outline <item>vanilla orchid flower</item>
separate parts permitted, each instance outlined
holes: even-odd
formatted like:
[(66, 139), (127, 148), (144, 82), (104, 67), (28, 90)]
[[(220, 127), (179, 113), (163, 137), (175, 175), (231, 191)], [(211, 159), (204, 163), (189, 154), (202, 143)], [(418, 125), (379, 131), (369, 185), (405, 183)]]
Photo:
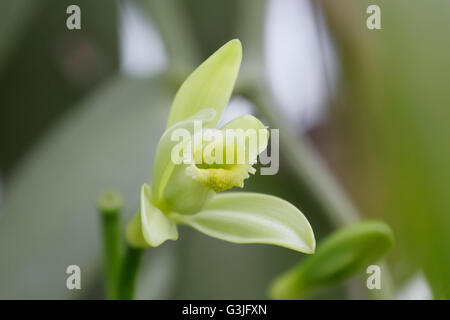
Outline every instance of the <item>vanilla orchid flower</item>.
[[(141, 189), (140, 210), (127, 227), (127, 241), (132, 246), (141, 248), (158, 246), (167, 240), (178, 240), (178, 224), (187, 225), (209, 236), (235, 243), (264, 243), (276, 245), (307, 253), (313, 253), (315, 249), (315, 238), (309, 222), (297, 208), (285, 200), (269, 195), (245, 192), (220, 192), (236, 187), (244, 188), (244, 180), (256, 172), (253, 166), (256, 162), (258, 154), (266, 149), (269, 133), (263, 124), (252, 115), (244, 115), (229, 122), (219, 129), (215, 127), (230, 98), (239, 70), (242, 57), (242, 49), (240, 41), (236, 39), (225, 44), (204, 62), (187, 78), (178, 91), (173, 102), (166, 129), (159, 142), (155, 155), (152, 180), (150, 184), (144, 184)], [(230, 130), (256, 131), (256, 149), (250, 148), (251, 140), (247, 135), (235, 144), (224, 138)], [(211, 136), (220, 137), (208, 143), (204, 135), (198, 137), (195, 128), (198, 123), (202, 124), (203, 133), (209, 132)], [(188, 139), (182, 144), (173, 137), (179, 132), (188, 132)], [(173, 161), (174, 151), (187, 154), (182, 161)], [(207, 154), (204, 149), (213, 147), (215, 152)], [(228, 155), (233, 161), (225, 161)], [(241, 160), (237, 158), (239, 154), (243, 155)]]

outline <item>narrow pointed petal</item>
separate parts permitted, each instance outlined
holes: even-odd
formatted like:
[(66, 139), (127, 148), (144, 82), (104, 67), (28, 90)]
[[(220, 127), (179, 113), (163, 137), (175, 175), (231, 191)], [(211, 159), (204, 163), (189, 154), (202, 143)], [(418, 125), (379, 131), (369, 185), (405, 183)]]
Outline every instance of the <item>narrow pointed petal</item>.
[(216, 116), (211, 126), (216, 125), (224, 109), (228, 102), (235, 84), (239, 70), (242, 57), (242, 47), (239, 40), (235, 39), (225, 44), (205, 61), (187, 78), (178, 91), (173, 102), (167, 125), (168, 128), (177, 122), (188, 118), (205, 108), (212, 108), (216, 110)]
[(176, 223), (170, 219), (150, 202), (150, 188), (147, 184), (143, 184), (141, 191), (141, 205), (140, 212), (142, 235), (148, 245), (154, 247), (158, 246), (167, 240), (178, 240), (178, 233)]

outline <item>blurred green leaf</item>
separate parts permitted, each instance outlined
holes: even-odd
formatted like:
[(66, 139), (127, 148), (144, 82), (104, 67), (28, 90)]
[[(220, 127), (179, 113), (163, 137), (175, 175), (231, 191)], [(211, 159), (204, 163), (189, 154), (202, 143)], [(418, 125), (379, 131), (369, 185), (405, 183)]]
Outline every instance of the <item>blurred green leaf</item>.
[[(192, 71), (192, 66), (201, 62), (197, 46), (198, 44), (190, 22), (185, 9), (185, 1), (171, 0), (166, 0), (162, 1), (156, 0), (141, 0), (144, 8), (147, 8), (152, 20), (155, 24), (162, 38), (170, 61), (169, 66), (169, 73), (173, 79), (183, 81), (188, 74)], [(231, 38), (227, 37), (224, 42)]]
[(391, 229), (385, 224), (380, 222), (363, 222), (341, 229), (337, 231), (327, 238), (320, 244), (316, 253), (294, 268), (282, 275), (274, 281), (270, 289), (270, 296), (275, 299), (301, 299), (311, 293), (314, 289), (335, 284), (348, 278), (363, 270), (384, 256), (387, 251), (391, 248), (393, 241), (393, 237)]
[(66, 26), (67, 13), (66, 8), (75, 2), (70, 0), (1, 0), (0, 5), (0, 148), (0, 170), (7, 179), (21, 157), (46, 131), (51, 125), (72, 108), (91, 90), (117, 71), (119, 63), (118, 58), (117, 6), (108, 0), (77, 0), (76, 4), (80, 6), (82, 11), (82, 30), (68, 30)]
[(22, 39), (24, 33), (31, 23), (32, 23), (34, 15), (38, 12), (37, 8), (41, 5), (43, 1), (36, 0), (31, 2), (26, 0), (4, 0), (0, 2), (0, 70), (2, 65), (14, 49), (14, 48)]
[(372, 216), (383, 216), (393, 228), (397, 241), (394, 264), (396, 279), (404, 280), (418, 268), (423, 269), (437, 298), (450, 298), (450, 199), (449, 195), (450, 185), (450, 94), (448, 89), (450, 81), (450, 43), (447, 38), (450, 31), (450, 2), (437, 0), (410, 0), (388, 1), (380, 3), (382, 30), (369, 30), (364, 26), (367, 15), (362, 14), (372, 1), (342, 1), (324, 0), (323, 4), (342, 59), (342, 91), (339, 98), (340, 106), (334, 109), (331, 127), (340, 129), (331, 133), (345, 156), (345, 167), (336, 170), (351, 172), (353, 177), (348, 183), (364, 212)]
[[(124, 195), (125, 212), (137, 212), (139, 200), (139, 186), (150, 179), (153, 155), (158, 139), (163, 131), (172, 92), (155, 79), (143, 80), (134, 80), (118, 77), (107, 83), (79, 106), (50, 131), (19, 165), (17, 170), (5, 187), (5, 196), (2, 202), (0, 221), (0, 255), (2, 262), (0, 266), (0, 298), (17, 298), (64, 299), (90, 294), (90, 288), (96, 284), (101, 258), (99, 219), (95, 209), (96, 197), (104, 189), (119, 190)], [(72, 264), (80, 265), (83, 275), (81, 292), (67, 290), (65, 269)]]
[(186, 0), (181, 3), (191, 30), (199, 52), (203, 55), (208, 55), (223, 43), (228, 40), (236, 37), (235, 29), (237, 16), (240, 8), (239, 3), (243, 1), (235, 0), (219, 1), (197, 0)]
[(235, 192), (231, 193), (218, 194), (207, 204), (201, 212), (193, 215), (172, 215), (177, 222), (188, 225), (205, 234), (223, 240), (236, 243), (262, 243), (276, 245), (307, 253), (313, 253), (315, 249), (315, 241), (312, 229), (308, 221), (298, 209), (286, 201), (276, 197), (262, 194), (243, 192)]

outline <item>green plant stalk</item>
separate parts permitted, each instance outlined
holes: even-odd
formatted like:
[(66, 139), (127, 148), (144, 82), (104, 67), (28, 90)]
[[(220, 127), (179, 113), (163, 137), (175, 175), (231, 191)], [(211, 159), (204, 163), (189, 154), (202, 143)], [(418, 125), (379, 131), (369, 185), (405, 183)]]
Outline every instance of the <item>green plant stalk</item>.
[(129, 245), (127, 245), (125, 251), (124, 257), (123, 258), (119, 276), (117, 295), (117, 298), (123, 300), (130, 300), (134, 298), (135, 290), (135, 286), (142, 257), (144, 250), (140, 248), (136, 248)]
[(120, 215), (122, 204), (120, 197), (114, 193), (106, 193), (99, 198), (99, 207), (102, 223), (102, 231), (103, 241), (104, 259), (105, 277), (106, 295), (107, 299), (113, 299), (116, 297), (117, 283), (118, 270), (120, 262), (121, 247), (120, 224)]
[(198, 64), (201, 60), (199, 53), (197, 41), (193, 32), (191, 24), (184, 8), (184, 3), (176, 0), (169, 0), (159, 1), (147, 0), (143, 2), (144, 6), (148, 11), (151, 17), (162, 37), (170, 62), (166, 73), (169, 79), (173, 79), (181, 83), (185, 77), (190, 71), (192, 67)]
[(116, 290), (116, 280), (119, 262), (120, 250), (120, 237), (118, 236), (120, 231), (119, 224), (119, 214), (102, 214), (103, 228), (104, 257), (105, 275), (106, 295), (108, 299), (114, 299)]

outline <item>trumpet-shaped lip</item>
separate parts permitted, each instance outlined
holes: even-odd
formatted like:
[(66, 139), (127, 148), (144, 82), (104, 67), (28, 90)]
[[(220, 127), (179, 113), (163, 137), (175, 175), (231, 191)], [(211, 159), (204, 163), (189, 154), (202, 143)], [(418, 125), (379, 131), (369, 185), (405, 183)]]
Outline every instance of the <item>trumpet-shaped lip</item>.
[(208, 166), (192, 164), (186, 168), (186, 174), (206, 187), (218, 192), (224, 191), (232, 188), (233, 187), (238, 187), (242, 188), (244, 185), (244, 180), (248, 178), (250, 174), (254, 174), (256, 170), (253, 168), (252, 164), (242, 164), (224, 165), (223, 167), (215, 166), (208, 167)]

